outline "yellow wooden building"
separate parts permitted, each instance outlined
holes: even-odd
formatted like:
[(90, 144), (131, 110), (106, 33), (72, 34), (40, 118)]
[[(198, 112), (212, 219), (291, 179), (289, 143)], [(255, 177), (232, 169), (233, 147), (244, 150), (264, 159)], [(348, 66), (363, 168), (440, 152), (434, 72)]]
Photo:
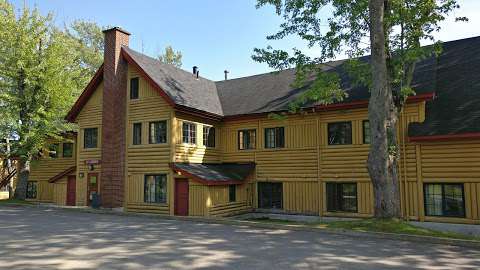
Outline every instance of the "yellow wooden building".
[[(67, 119), (78, 124), (79, 131), (73, 143), (72, 156), (43, 159), (32, 170), (31, 181), (35, 182), (35, 200), (80, 206), (92, 204), (93, 194), (99, 194), (103, 207), (123, 207), (124, 211), (157, 213), (168, 215), (222, 216), (258, 210), (323, 216), (368, 217), (373, 215), (373, 190), (366, 166), (371, 131), (367, 119), (368, 89), (349, 83), (348, 77), (342, 76), (342, 85), (350, 95), (345, 101), (329, 105), (306, 104), (302, 112), (279, 120), (268, 116), (273, 112), (282, 113), (303, 90), (291, 87), (296, 75), (294, 69), (216, 82), (200, 77), (196, 66), (191, 73), (160, 62), (128, 48), (129, 33), (119, 28), (105, 30), (106, 43), (104, 63), (68, 114)], [(399, 120), (401, 202), (403, 215), (412, 220), (469, 223), (480, 224), (480, 92), (476, 71), (480, 65), (480, 37), (444, 43), (441, 56), (421, 61), (417, 66), (413, 82), (416, 95), (409, 98)], [(337, 61), (325, 66), (325, 72), (341, 72), (345, 61)], [(59, 143), (57, 147), (61, 154), (65, 144)]]

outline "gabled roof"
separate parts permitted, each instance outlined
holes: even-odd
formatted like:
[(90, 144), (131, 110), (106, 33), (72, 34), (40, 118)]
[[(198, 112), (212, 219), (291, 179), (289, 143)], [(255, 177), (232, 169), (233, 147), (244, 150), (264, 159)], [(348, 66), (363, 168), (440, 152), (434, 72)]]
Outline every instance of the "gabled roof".
[(255, 167), (255, 163), (223, 163), (219, 164), (193, 163), (171, 163), (170, 166), (174, 171), (179, 172), (183, 175), (203, 184), (210, 185), (244, 184), (248, 177), (253, 171)]
[(80, 96), (67, 114), (68, 115), (64, 118), (70, 122), (74, 122), (76, 117), (77, 117), (84, 105), (88, 102), (89, 98), (93, 95), (94, 92), (103, 80), (103, 75), (104, 65), (102, 64), (97, 71), (94, 76), (84, 90)]
[[(155, 59), (135, 51), (127, 47), (122, 47), (122, 55), (131, 64), (138, 68), (140, 72), (168, 103), (175, 108), (203, 115), (209, 115), (218, 119), (256, 114), (262, 114), (287, 110), (289, 104), (308, 88), (292, 88), (295, 77), (295, 70), (291, 69), (230, 80), (214, 82), (201, 77), (197, 79), (193, 74), (168, 64), (164, 64)], [(411, 85), (418, 95), (408, 100), (430, 100), (434, 91), (438, 97), (436, 100), (427, 102), (425, 123), (410, 124), (409, 135), (416, 137), (465, 133), (480, 133), (480, 79), (477, 75), (480, 70), (480, 37), (452, 41), (443, 43), (443, 51), (439, 57), (432, 56), (417, 63)], [(340, 103), (323, 106), (316, 104), (306, 104), (306, 106), (327, 109), (340, 109), (362, 107), (367, 105), (370, 94), (366, 87), (353, 84), (346, 71), (346, 59), (323, 64), (324, 72), (334, 72), (339, 75), (341, 86), (348, 94), (348, 98)], [(70, 121), (75, 118), (101, 80), (103, 68), (101, 67), (67, 116)], [(360, 60), (368, 62), (370, 56), (365, 56)]]
[(170, 99), (177, 105), (188, 107), (218, 115), (223, 115), (223, 110), (217, 92), (216, 86), (214, 82), (201, 77), (197, 78), (191, 73), (183, 70), (172, 65), (162, 63), (158, 60), (137, 52), (123, 45), (122, 50), (125, 56), (130, 57), (138, 66), (142, 71), (146, 73), (160, 89), (166, 93)]

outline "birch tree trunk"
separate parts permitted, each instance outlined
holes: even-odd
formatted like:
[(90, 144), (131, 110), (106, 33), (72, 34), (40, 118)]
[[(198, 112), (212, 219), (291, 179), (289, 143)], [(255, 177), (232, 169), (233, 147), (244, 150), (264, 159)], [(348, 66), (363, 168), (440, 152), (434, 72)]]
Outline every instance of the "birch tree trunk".
[(396, 128), (398, 116), (397, 110), (394, 103), (390, 84), (389, 73), (387, 62), (388, 57), (386, 45), (387, 43), (384, 15), (385, 17), (385, 8), (389, 0), (369, 0), (370, 26), (371, 57), (372, 73), (372, 86), (368, 109), (368, 114), (371, 131), (371, 144), (368, 159), (368, 169), (372, 182), (374, 190), (374, 215), (378, 218), (396, 218), (400, 217), (400, 198), (396, 155), (392, 154), (392, 150), (398, 149), (397, 144)]

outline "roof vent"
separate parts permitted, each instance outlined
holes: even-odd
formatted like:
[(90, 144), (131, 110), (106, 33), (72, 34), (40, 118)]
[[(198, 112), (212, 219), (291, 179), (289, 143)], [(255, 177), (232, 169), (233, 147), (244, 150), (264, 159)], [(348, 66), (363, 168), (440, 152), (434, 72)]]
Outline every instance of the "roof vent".
[(192, 72), (195, 77), (196, 75), (197, 80), (199, 77), (199, 68), (197, 66), (193, 66), (193, 68)]
[(228, 80), (228, 75), (229, 71), (228, 70), (224, 70), (225, 80)]

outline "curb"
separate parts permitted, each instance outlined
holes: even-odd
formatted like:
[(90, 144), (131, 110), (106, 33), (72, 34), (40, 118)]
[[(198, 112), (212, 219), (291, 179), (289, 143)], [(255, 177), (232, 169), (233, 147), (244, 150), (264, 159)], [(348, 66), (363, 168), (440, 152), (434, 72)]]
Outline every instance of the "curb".
[(71, 211), (95, 214), (103, 214), (119, 216), (134, 217), (146, 217), (154, 219), (159, 219), (194, 222), (200, 222), (212, 224), (216, 224), (240, 226), (246, 226), (265, 229), (279, 229), (295, 231), (304, 231), (328, 234), (333, 234), (350, 237), (359, 238), (396, 240), (422, 243), (437, 244), (473, 248), (480, 249), (480, 241), (473, 240), (445, 238), (429, 236), (402, 234), (379, 232), (355, 231), (342, 229), (322, 228), (311, 227), (307, 225), (298, 224), (292, 225), (282, 224), (264, 223), (256, 221), (238, 220), (229, 218), (195, 217), (187, 217), (171, 216), (147, 213), (143, 213), (123, 212), (103, 209), (81, 208), (54, 207), (49, 205), (33, 204), (34, 205), (16, 204), (6, 204), (2, 206), (39, 208), (52, 209), (56, 209), (64, 211)]

